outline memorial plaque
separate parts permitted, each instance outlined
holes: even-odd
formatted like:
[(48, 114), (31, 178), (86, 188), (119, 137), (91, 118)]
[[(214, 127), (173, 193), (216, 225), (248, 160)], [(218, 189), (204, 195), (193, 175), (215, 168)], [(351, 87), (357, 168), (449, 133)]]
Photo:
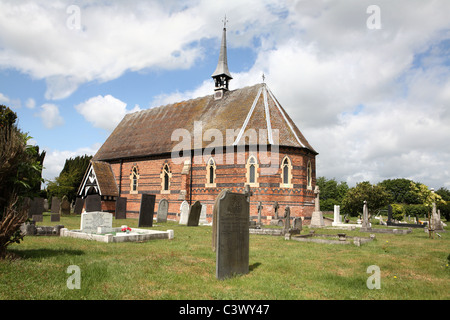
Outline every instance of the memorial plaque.
[(88, 195), (85, 200), (86, 208), (86, 212), (93, 212), (102, 211), (101, 200), (101, 196), (99, 195)]
[(115, 219), (126, 219), (127, 202), (127, 198), (123, 197), (118, 197), (116, 201), (115, 214)]
[(216, 230), (217, 235), (216, 246), (216, 279), (223, 279), (240, 274), (247, 274), (249, 271), (249, 202), (246, 194), (232, 193), (227, 190), (218, 201), (217, 205)]
[(52, 197), (51, 212), (51, 213), (55, 213), (59, 214), (60, 206), (60, 200), (56, 197)]
[(74, 214), (79, 215), (82, 213), (83, 205), (84, 207), (84, 199), (77, 197), (75, 202), (74, 213)]
[(188, 202), (184, 200), (181, 205), (180, 208), (180, 219), (179, 224), (186, 225), (188, 221), (189, 215), (189, 204)]
[(138, 227), (152, 227), (153, 225), (153, 220), (154, 210), (156, 195), (152, 194), (142, 194), (140, 210)]
[(167, 199), (162, 199), (159, 201), (157, 215), (156, 221), (159, 222), (163, 222), (163, 223), (167, 222), (167, 218), (168, 212), (169, 203)]
[(195, 201), (195, 202), (191, 207), (189, 211), (189, 215), (188, 219), (187, 226), (198, 226), (202, 207), (201, 203), (199, 201)]

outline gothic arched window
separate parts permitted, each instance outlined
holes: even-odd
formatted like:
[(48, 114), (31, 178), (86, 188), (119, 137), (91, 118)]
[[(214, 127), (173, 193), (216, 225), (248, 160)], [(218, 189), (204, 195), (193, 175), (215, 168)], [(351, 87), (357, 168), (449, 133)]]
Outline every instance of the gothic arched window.
[(258, 187), (259, 185), (257, 181), (258, 179), (258, 170), (259, 166), (256, 157), (252, 155), (249, 158), (246, 165), (247, 172), (246, 175), (247, 180), (246, 183), (254, 187)]
[(134, 166), (131, 171), (130, 178), (130, 194), (137, 194), (138, 192), (138, 185), (139, 175), (139, 171), (137, 166)]
[(172, 175), (169, 165), (166, 163), (164, 165), (160, 176), (162, 180), (161, 183), (162, 190), (161, 193), (170, 193), (170, 182)]
[(308, 160), (307, 167), (307, 189), (312, 189), (312, 167), (311, 162), (312, 161)]
[(293, 188), (292, 181), (292, 170), (293, 168), (290, 160), (288, 156), (285, 156), (282, 161), (281, 168), (281, 178), (282, 180), (281, 187)]
[(208, 161), (206, 168), (206, 187), (215, 187), (216, 185), (215, 181), (216, 179), (216, 166), (215, 162), (213, 158), (210, 158)]

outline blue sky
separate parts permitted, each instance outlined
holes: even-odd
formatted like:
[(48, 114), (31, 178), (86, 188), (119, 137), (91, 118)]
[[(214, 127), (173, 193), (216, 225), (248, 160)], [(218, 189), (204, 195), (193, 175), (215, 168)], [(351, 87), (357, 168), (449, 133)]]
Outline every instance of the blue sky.
[[(361, 181), (379, 182), (385, 179), (402, 177), (422, 182), (433, 188), (450, 187), (450, 121), (450, 19), (450, 1), (377, 1), (378, 15), (367, 9), (375, 2), (362, 0), (336, 1), (252, 1), (112, 1), (94, 1), (0, 0), (0, 102), (17, 112), (21, 129), (32, 136), (34, 142), (46, 151), (44, 178), (52, 179), (59, 174), (67, 158), (85, 154), (94, 154), (126, 113), (210, 94), (214, 91), (210, 76), (217, 65), (223, 16), (227, 15), (228, 64), (233, 77), (229, 87), (234, 89), (259, 83), (264, 72), (267, 84), (313, 147), (320, 153), (317, 159), (317, 175), (354, 184)], [(375, 20), (380, 25), (370, 27)]]

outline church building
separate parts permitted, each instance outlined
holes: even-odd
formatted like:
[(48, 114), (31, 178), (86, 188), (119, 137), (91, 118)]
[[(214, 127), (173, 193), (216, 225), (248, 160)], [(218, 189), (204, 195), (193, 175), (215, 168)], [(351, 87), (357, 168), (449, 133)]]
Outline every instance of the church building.
[(292, 217), (301, 217), (307, 225), (314, 210), (314, 189), (316, 181), (316, 152), (303, 135), (264, 82), (236, 90), (229, 90), (229, 84), (232, 78), (227, 61), (226, 30), (224, 25), (218, 64), (212, 76), (214, 87), (211, 95), (127, 114), (103, 144), (93, 158), (78, 191), (78, 196), (84, 198), (91, 194), (101, 194), (103, 211), (115, 212), (115, 202), (119, 196), (127, 199), (127, 217), (138, 217), (142, 194), (156, 194), (155, 213), (160, 199), (167, 199), (169, 203), (168, 219), (179, 220), (181, 202), (186, 201), (191, 205), (197, 200), (206, 206), (207, 220), (211, 222), (214, 202), (221, 190), (226, 188), (243, 194), (246, 184), (251, 188), (250, 216), (255, 219), (260, 209), (262, 222), (268, 224), (275, 216), (274, 205), (278, 207), (278, 215), (283, 216), (285, 207), (289, 206)]

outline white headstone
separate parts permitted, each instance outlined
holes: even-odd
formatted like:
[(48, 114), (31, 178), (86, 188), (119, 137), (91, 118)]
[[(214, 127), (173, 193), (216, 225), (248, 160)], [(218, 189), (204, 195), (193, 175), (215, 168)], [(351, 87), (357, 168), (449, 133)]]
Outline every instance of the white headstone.
[(206, 215), (207, 210), (207, 206), (206, 204), (202, 204), (202, 207), (200, 217), (199, 224), (204, 225), (202, 224), (207, 224), (207, 222), (208, 224)]
[(184, 200), (181, 205), (180, 208), (180, 217), (179, 224), (186, 225), (187, 225), (188, 220), (189, 216), (189, 205), (187, 201), (185, 200)]
[(82, 232), (93, 233), (98, 232), (98, 227), (104, 227), (103, 230), (107, 230), (108, 228), (112, 228), (113, 215), (108, 212), (104, 212), (94, 211), (92, 212), (85, 212), (81, 214), (81, 221), (80, 228)]
[(337, 225), (342, 223), (340, 213), (340, 206), (338, 205), (334, 205), (334, 220), (332, 224), (333, 225)]

